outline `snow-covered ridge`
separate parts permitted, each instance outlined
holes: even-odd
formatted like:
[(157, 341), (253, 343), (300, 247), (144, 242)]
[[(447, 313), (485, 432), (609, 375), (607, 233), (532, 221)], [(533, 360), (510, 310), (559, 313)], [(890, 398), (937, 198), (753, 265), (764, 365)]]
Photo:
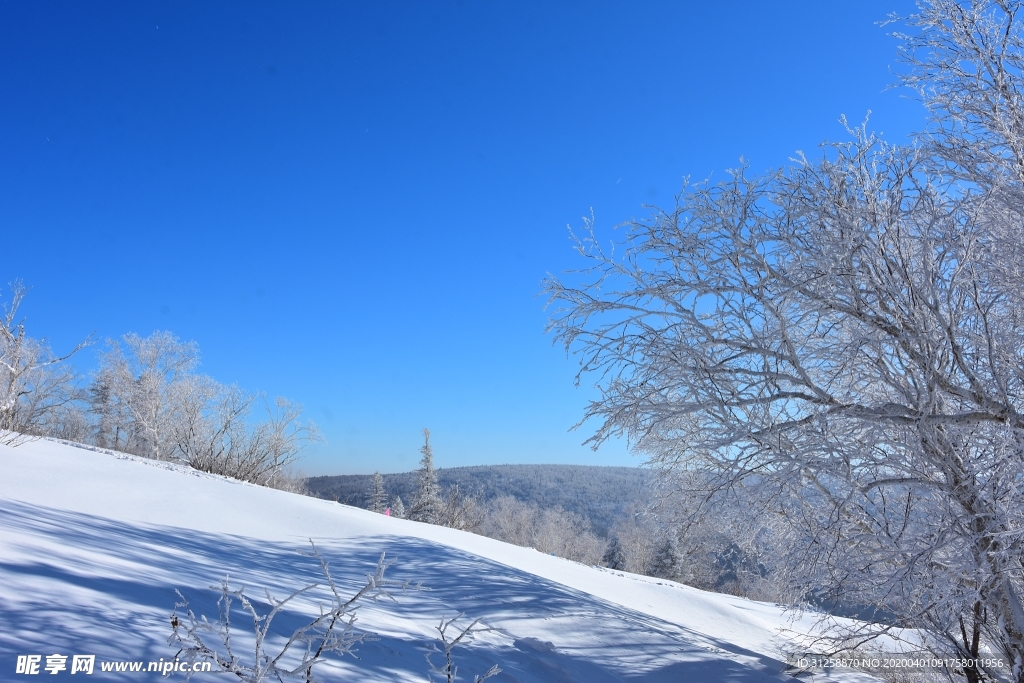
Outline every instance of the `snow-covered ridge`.
[(106, 454), (117, 459), (135, 462), (162, 469), (173, 471), (190, 476), (195, 476), (220, 479), (237, 483), (244, 483), (221, 476), (201, 471), (180, 463), (152, 459), (121, 452), (97, 446), (50, 437), (46, 437), (44, 440), (71, 447)]
[[(95, 654), (98, 660), (158, 660), (175, 654), (166, 644), (176, 588), (200, 611), (214, 615), (216, 595), (208, 588), (226, 575), (256, 597), (266, 588), (280, 597), (319, 578), (317, 565), (299, 554), (312, 539), (331, 565), (334, 577), (354, 587), (373, 566), (382, 551), (398, 558), (389, 576), (423, 582), (430, 590), (398, 593), (397, 603), (370, 605), (360, 611), (359, 624), (380, 637), (359, 647), (359, 659), (345, 658), (320, 671), (324, 679), (343, 681), (424, 681), (427, 675), (423, 653), (435, 639), (438, 619), (461, 612), (495, 629), (479, 636), (456, 654), (466, 680), (497, 662), (504, 671), (494, 681), (546, 682), (551, 681), (793, 681), (784, 671), (783, 650), (793, 647), (787, 633), (811, 628), (813, 615), (790, 616), (778, 606), (710, 593), (666, 581), (587, 566), (464, 532), (391, 518), (326, 501), (240, 483), (173, 465), (41, 439), (15, 448), (0, 446), (0, 630), (0, 680), (14, 679), (17, 654)], [(96, 671), (91, 680), (125, 680), (125, 675)], [(302, 615), (290, 614), (281, 627), (293, 627)], [(158, 680), (158, 674), (139, 673), (135, 679)]]

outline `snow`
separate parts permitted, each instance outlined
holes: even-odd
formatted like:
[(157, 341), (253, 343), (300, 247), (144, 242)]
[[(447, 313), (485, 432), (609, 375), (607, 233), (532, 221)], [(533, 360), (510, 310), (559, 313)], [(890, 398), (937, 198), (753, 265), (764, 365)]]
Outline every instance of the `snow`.
[[(794, 636), (812, 629), (816, 615), (788, 613), (779, 606), (703, 591), (667, 581), (587, 566), (464, 532), (389, 517), (327, 501), (285, 493), (196, 472), (183, 467), (44, 439), (0, 451), (0, 680), (13, 679), (17, 654), (95, 654), (98, 660), (154, 661), (175, 655), (166, 642), (177, 588), (199, 613), (216, 616), (216, 593), (209, 589), (227, 575), (251, 597), (260, 599), (265, 588), (279, 598), (321, 578), (316, 562), (301, 555), (313, 540), (341, 585), (356, 589), (382, 552), (398, 559), (388, 572), (389, 578), (419, 581), (428, 589), (397, 592), (395, 601), (361, 607), (358, 625), (379, 637), (358, 647), (358, 659), (344, 656), (319, 671), (327, 681), (425, 681), (427, 668), (424, 653), (436, 642), (438, 620), (461, 613), (492, 628), (454, 651), (463, 681), (499, 663), (504, 672), (489, 680), (527, 683), (639, 681), (787, 681), (783, 651), (795, 649)], [(90, 680), (156, 680), (158, 673), (101, 673), (98, 664)], [(281, 618), (282, 633), (300, 625), (302, 615), (291, 611)], [(817, 674), (812, 680), (870, 680), (858, 674)], [(217, 676), (199, 674), (193, 680), (219, 680)]]

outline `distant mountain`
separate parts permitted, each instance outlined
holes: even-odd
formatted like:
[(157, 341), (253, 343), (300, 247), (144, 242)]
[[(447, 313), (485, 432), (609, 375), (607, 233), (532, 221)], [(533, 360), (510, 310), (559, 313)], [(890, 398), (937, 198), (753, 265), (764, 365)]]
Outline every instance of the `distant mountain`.
[[(497, 465), (438, 469), (439, 481), (443, 488), (455, 483), (485, 503), (501, 495), (510, 495), (524, 502), (533, 503), (543, 508), (560, 507), (589, 518), (596, 534), (606, 535), (608, 528), (635, 502), (649, 499), (654, 474), (649, 470), (640, 468), (572, 465)], [(359, 507), (368, 507), (372, 475), (313, 476), (305, 481), (310, 491), (315, 496)], [(408, 506), (415, 491), (417, 472), (382, 475), (389, 498), (398, 494)]]

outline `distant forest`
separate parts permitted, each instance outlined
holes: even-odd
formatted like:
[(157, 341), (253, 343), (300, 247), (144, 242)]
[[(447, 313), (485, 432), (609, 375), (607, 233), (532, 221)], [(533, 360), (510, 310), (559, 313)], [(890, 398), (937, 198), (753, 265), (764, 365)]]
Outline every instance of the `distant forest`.
[[(486, 503), (502, 495), (510, 495), (522, 502), (549, 509), (559, 507), (590, 519), (594, 532), (603, 537), (634, 503), (643, 503), (649, 500), (654, 479), (652, 471), (640, 468), (572, 465), (498, 465), (438, 469), (438, 480), (443, 489), (457, 483), (461, 490)], [(369, 508), (373, 475), (338, 475), (307, 478), (306, 483), (311, 495), (358, 507)], [(417, 471), (382, 475), (389, 500), (398, 494), (407, 505), (412, 499), (417, 483)]]

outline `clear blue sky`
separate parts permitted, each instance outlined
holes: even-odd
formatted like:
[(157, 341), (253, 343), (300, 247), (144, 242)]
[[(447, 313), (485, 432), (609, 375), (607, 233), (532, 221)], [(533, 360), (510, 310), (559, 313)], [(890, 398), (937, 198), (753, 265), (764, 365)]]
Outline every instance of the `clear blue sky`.
[[(46, 337), (59, 352), (93, 331), (101, 338), (166, 329), (201, 346), (204, 371), (216, 379), (300, 401), (328, 441), (309, 450), (301, 465), (306, 474), (404, 471), (416, 467), (421, 427), (432, 428), (438, 466), (527, 462), (637, 465), (620, 442), (593, 452), (580, 445), (590, 430), (570, 432), (593, 389), (573, 387), (575, 364), (545, 336), (541, 279), (576, 265), (565, 230), (592, 209), (603, 227), (646, 213), (643, 204), (670, 204), (684, 177), (719, 177), (743, 155), (757, 171), (784, 164), (793, 152), (842, 135), (839, 114), (859, 122), (870, 108), (875, 129), (896, 142), (921, 125), (921, 107), (890, 89), (897, 45), (875, 22), (914, 6), (906, 0), (747, 2), (30, 2), (0, 3), (0, 283), (20, 278), (32, 289), (23, 309), (31, 335)], [(83, 373), (94, 367), (96, 346), (77, 359)]]

